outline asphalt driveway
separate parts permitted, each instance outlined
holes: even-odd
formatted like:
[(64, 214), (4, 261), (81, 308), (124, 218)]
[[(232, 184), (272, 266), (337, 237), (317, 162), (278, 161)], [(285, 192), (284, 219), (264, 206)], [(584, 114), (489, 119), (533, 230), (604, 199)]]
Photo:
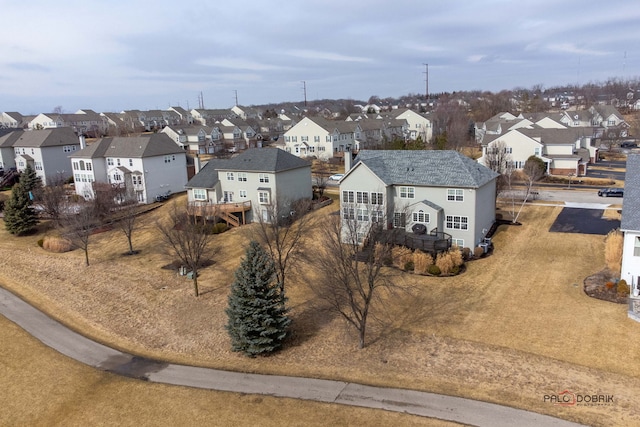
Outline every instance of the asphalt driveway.
[(552, 225), (549, 231), (553, 232), (574, 233), (589, 234), (606, 235), (612, 230), (620, 227), (620, 220), (603, 218), (604, 209), (587, 209), (581, 208), (565, 207), (558, 216)]

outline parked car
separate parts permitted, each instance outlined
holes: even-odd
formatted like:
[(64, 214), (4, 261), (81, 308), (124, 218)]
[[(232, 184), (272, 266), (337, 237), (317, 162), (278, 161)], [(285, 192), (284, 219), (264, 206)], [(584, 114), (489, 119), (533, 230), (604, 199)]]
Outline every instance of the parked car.
[(621, 143), (620, 147), (623, 148), (635, 148), (638, 146), (637, 143), (626, 141), (628, 142), (625, 142)]
[(603, 197), (623, 197), (623, 188), (607, 188), (598, 191), (598, 196)]
[(334, 181), (338, 181), (343, 178), (344, 174), (334, 174), (329, 177), (329, 179)]

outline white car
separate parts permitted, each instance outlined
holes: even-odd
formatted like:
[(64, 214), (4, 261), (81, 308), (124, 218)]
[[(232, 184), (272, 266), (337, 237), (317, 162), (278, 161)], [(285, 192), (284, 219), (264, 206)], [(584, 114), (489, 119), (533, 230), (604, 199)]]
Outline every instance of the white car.
[(342, 179), (344, 175), (345, 174), (334, 174), (329, 177), (329, 180), (338, 181)]

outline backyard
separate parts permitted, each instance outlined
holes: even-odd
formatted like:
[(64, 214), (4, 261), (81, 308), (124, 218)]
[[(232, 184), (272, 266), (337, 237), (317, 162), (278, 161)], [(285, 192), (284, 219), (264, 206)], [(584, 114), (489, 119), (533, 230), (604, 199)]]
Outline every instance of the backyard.
[[(117, 229), (93, 236), (90, 248), (91, 265), (86, 267), (80, 250), (62, 254), (47, 253), (36, 245), (42, 234), (18, 238), (0, 230), (0, 283), (69, 326), (113, 347), (152, 358), (233, 370), (331, 378), (376, 385), (399, 386), (473, 398), (533, 410), (592, 425), (616, 425), (640, 423), (640, 414), (633, 397), (640, 392), (640, 364), (634, 362), (640, 352), (640, 324), (627, 319), (625, 306), (588, 298), (582, 290), (584, 278), (604, 268), (604, 236), (548, 232), (561, 206), (526, 206), (519, 220), (523, 226), (501, 226), (493, 237), (493, 255), (469, 263), (463, 275), (441, 278), (404, 274), (397, 284), (402, 291), (386, 296), (372, 308), (380, 321), (371, 325), (368, 347), (358, 351), (356, 335), (312, 297), (302, 278), (294, 276), (288, 286), (294, 324), (291, 337), (284, 350), (268, 358), (248, 359), (231, 351), (224, 327), (228, 288), (251, 234), (251, 225), (215, 236), (215, 243), (220, 249), (213, 265), (202, 270), (199, 280), (202, 296), (195, 299), (189, 281), (164, 267), (174, 260), (162, 250), (154, 221), (167, 213), (169, 206), (144, 214), (139, 221), (145, 225), (133, 237), (137, 256), (121, 256), (127, 249), (126, 237)], [(602, 394), (614, 395), (613, 405), (561, 407), (544, 401), (544, 395), (555, 395), (565, 390), (585, 395)], [(337, 208), (336, 204), (313, 213), (322, 216)], [(314, 239), (310, 239), (305, 251), (313, 255)]]

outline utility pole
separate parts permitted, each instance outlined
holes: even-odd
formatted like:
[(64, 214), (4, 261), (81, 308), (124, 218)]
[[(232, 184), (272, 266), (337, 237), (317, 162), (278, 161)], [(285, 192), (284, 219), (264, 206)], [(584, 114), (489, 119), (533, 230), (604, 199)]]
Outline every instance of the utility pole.
[(237, 90), (234, 90), (235, 96), (235, 106), (238, 106), (238, 97)]
[(429, 77), (428, 64), (426, 63), (422, 64), (425, 66), (425, 73), (424, 71), (425, 76), (426, 88), (426, 96), (425, 94), (428, 103), (429, 97)]
[(306, 85), (306, 81), (302, 81), (303, 85), (304, 101), (304, 105), (306, 108), (307, 104), (307, 100)]

